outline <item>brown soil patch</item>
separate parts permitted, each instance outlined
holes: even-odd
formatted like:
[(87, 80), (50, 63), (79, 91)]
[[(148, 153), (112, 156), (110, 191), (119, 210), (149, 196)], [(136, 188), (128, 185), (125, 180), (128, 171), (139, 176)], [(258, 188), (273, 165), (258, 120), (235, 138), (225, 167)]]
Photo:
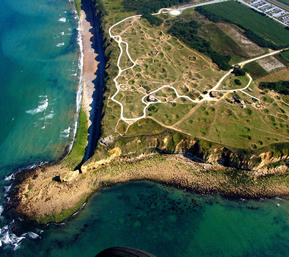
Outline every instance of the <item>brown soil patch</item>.
[(259, 84), (261, 82), (274, 82), (282, 80), (285, 81), (289, 81), (289, 70), (287, 69), (283, 69), (276, 72), (275, 72), (263, 77), (256, 80), (256, 84)]
[(274, 71), (278, 69), (282, 69), (287, 67), (279, 61), (274, 57), (272, 56), (268, 56), (270, 57), (263, 58), (256, 61), (263, 69), (269, 73)]
[(217, 26), (221, 29), (239, 45), (241, 49), (245, 51), (250, 57), (257, 56), (262, 54), (266, 52), (260, 47), (251, 41), (246, 37), (243, 35), (229, 24), (221, 22), (222, 23), (217, 23)]

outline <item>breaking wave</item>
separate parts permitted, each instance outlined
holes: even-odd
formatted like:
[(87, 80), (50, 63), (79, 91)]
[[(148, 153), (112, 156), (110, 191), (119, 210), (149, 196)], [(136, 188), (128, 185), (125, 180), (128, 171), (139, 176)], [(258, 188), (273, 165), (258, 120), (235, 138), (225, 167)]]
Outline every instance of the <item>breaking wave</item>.
[(34, 115), (38, 113), (43, 112), (47, 109), (48, 105), (48, 98), (47, 98), (44, 100), (40, 101), (38, 107), (34, 109), (25, 111), (25, 112), (29, 114)]
[(40, 238), (40, 237), (37, 233), (33, 232), (28, 232), (24, 233), (19, 236), (18, 236), (12, 232), (14, 220), (8, 225), (3, 226), (5, 227), (0, 228), (0, 247), (5, 245), (10, 246), (14, 249), (12, 250), (16, 250), (19, 248), (20, 244), (21, 241), (26, 238), (35, 239)]
[(64, 17), (63, 17), (58, 20), (61, 22), (66, 22), (66, 18)]
[(63, 42), (56, 44), (56, 47), (59, 47), (64, 46), (65, 43)]

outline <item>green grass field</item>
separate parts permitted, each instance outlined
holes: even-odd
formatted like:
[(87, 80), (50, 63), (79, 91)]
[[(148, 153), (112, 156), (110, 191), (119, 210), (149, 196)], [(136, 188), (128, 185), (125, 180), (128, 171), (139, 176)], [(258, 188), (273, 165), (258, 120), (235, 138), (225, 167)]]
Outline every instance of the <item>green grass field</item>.
[[(278, 97), (269, 91), (263, 92), (257, 87), (257, 83), (252, 82), (249, 89), (243, 91), (262, 100), (258, 104), (251, 97), (241, 92), (219, 93), (216, 97), (196, 104), (182, 98), (177, 98), (175, 92), (167, 87), (154, 93), (155, 97), (162, 102), (150, 105), (146, 112), (146, 118), (133, 122), (120, 120), (120, 106), (109, 99), (116, 91), (114, 83), (110, 83), (116, 75), (111, 77), (107, 84), (109, 91), (107, 104), (103, 121), (104, 127), (104, 135), (123, 136), (117, 140), (119, 145), (129, 149), (136, 146), (138, 149), (145, 146), (137, 142), (142, 139), (142, 135), (165, 134), (174, 129), (197, 138), (234, 148), (251, 149), (259, 149), (274, 144), (288, 141), (289, 123), (289, 106), (282, 101), (289, 102), (289, 98)], [(188, 96), (195, 100), (200, 99), (213, 87), (225, 73), (217, 68), (207, 56), (189, 48), (175, 38), (165, 32), (178, 18), (187, 21), (194, 19), (201, 23), (200, 35), (209, 40), (215, 49), (222, 52), (233, 56), (232, 62), (251, 58), (245, 56), (249, 54), (231, 37), (226, 34), (226, 29), (209, 21), (192, 9), (185, 12), (184, 17), (171, 17), (165, 14), (161, 15), (164, 22), (161, 26), (151, 26), (146, 19), (137, 18), (119, 25), (115, 29), (115, 34), (120, 34), (123, 40), (128, 42), (130, 55), (137, 64), (134, 68), (123, 72), (117, 81), (121, 86), (121, 90), (115, 98), (124, 105), (124, 118), (136, 118), (142, 116), (145, 105), (141, 102), (142, 97), (164, 85), (169, 85), (175, 88), (178, 94)], [(289, 43), (289, 32), (277, 23), (258, 14), (243, 5), (233, 2), (229, 2), (205, 7), (215, 9), (241, 25), (270, 40), (277, 44)], [(219, 88), (229, 89), (244, 88), (248, 82), (248, 76), (236, 77), (232, 73)], [(268, 75), (257, 63), (253, 62), (245, 65), (254, 79)], [(120, 4), (111, 0), (107, 0), (106, 8), (116, 22), (116, 17), (124, 15), (113, 9)], [(109, 62), (116, 63), (119, 52), (116, 42), (110, 42), (114, 49)], [(130, 63), (124, 55), (120, 63), (125, 67)], [(232, 102), (233, 97), (240, 100), (243, 104)], [(134, 135), (139, 139), (132, 143), (125, 140), (133, 140)], [(108, 24), (113, 23), (107, 17), (106, 17)], [(236, 83), (235, 79), (239, 79), (240, 86)], [(242, 35), (242, 29), (238, 28), (238, 32)], [(287, 56), (287, 52), (281, 54)], [(233, 27), (237, 25), (228, 25)]]
[(230, 2), (214, 4), (210, 5), (204, 6), (205, 9), (231, 21), (236, 24), (247, 29), (249, 29), (265, 39), (274, 43), (277, 45), (289, 45), (289, 31), (285, 29), (285, 27), (271, 19), (267, 17), (261, 15), (255, 12), (251, 9), (239, 3), (230, 1)]
[(281, 53), (281, 57), (284, 58), (288, 63), (289, 61), (289, 51), (285, 51)]
[[(199, 29), (199, 34), (207, 40), (211, 42), (213, 49), (222, 54), (226, 55), (230, 55), (233, 57), (231, 61), (231, 63), (236, 63), (243, 59), (248, 59), (249, 56), (242, 50), (238, 44), (234, 41), (224, 32), (213, 23), (209, 23), (204, 25)], [(226, 45), (226, 47), (223, 46)]]
[(71, 151), (67, 157), (63, 160), (63, 163), (72, 170), (73, 170), (79, 166), (77, 165), (80, 165), (82, 160), (85, 155), (85, 149), (87, 145), (88, 133), (88, 124), (87, 117), (84, 110), (82, 109), (81, 108), (79, 115), (79, 125), (77, 131), (76, 138)]
[(289, 0), (278, 0), (278, 1), (287, 5), (288, 5), (289, 8)]

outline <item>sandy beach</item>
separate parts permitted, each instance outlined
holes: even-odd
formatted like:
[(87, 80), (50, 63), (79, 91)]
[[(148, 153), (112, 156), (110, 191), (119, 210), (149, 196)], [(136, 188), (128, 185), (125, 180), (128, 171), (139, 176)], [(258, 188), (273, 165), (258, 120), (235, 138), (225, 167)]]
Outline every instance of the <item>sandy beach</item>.
[[(229, 197), (246, 197), (251, 198), (281, 196), (289, 196), (289, 184), (285, 183), (282, 178), (263, 182), (262, 180), (255, 180), (247, 173), (249, 179), (242, 180), (241, 173), (234, 176), (230, 175), (234, 169), (222, 166), (217, 163), (210, 166), (202, 163), (195, 162), (181, 155), (156, 155), (140, 159), (132, 159), (128, 157), (116, 158), (109, 164), (102, 165), (98, 164), (93, 168), (89, 169), (84, 169), (87, 163), (84, 163), (81, 169), (84, 173), (78, 173), (73, 180), (61, 180), (62, 175), (68, 173), (73, 173), (63, 162), (55, 165), (49, 165), (38, 167), (34, 170), (26, 172), (20, 173), (16, 179), (15, 183), (15, 187), (9, 196), (11, 200), (10, 208), (14, 209), (16, 214), (26, 218), (30, 220), (34, 220), (40, 223), (45, 223), (54, 221), (59, 222), (72, 215), (87, 199), (91, 195), (97, 190), (103, 187), (125, 182), (139, 180), (149, 180), (167, 184), (201, 193), (214, 193), (218, 192)], [(93, 113), (93, 94), (95, 90), (95, 86), (93, 82), (96, 78), (96, 73), (98, 65), (93, 40), (93, 28), (87, 19), (85, 12), (82, 11), (80, 21), (84, 57), (83, 62), (83, 88), (82, 109), (86, 112), (90, 128)]]
[(83, 82), (82, 107), (86, 114), (88, 119), (88, 128), (91, 124), (91, 115), (93, 115), (92, 102), (93, 104), (93, 95), (95, 88), (93, 81), (95, 80), (98, 63), (96, 60), (97, 54), (96, 54), (93, 46), (94, 44), (93, 39), (93, 35), (91, 32), (93, 28), (87, 19), (86, 14), (82, 9), (80, 17), (80, 30), (82, 39), (83, 47)]

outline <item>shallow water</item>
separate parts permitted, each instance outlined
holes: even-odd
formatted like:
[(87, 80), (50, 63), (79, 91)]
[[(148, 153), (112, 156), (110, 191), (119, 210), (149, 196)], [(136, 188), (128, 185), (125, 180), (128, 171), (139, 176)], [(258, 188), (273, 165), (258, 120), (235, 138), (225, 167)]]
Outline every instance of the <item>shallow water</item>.
[[(0, 74), (1, 78), (0, 95), (0, 180), (0, 213), (7, 200), (5, 196), (12, 181), (3, 179), (18, 170), (41, 163), (56, 161), (64, 154), (73, 140), (75, 128), (76, 114), (76, 97), (79, 84), (80, 71), (79, 62), (79, 46), (77, 41), (78, 33), (77, 29), (78, 23), (77, 15), (73, 9), (74, 5), (67, 0), (52, 1), (48, 0), (0, 0)], [(4, 245), (10, 244), (8, 239), (2, 238), (5, 233), (5, 226), (12, 220), (7, 220), (2, 217), (0, 221), (0, 242)]]
[(104, 189), (93, 196), (81, 211), (63, 223), (46, 226), (27, 224), (3, 215), (4, 206), (7, 201), (6, 194), (12, 182), (10, 174), (22, 168), (43, 162), (56, 160), (62, 155), (73, 139), (76, 108), (76, 93), (78, 86), (80, 71), (78, 67), (77, 22), (76, 16), (72, 9), (73, 5), (67, 0), (0, 0), (0, 61), (1, 84), (0, 89), (0, 189), (0, 256), (92, 256), (106, 248), (114, 246), (125, 246), (136, 247), (150, 252), (158, 256), (286, 256), (289, 249), (288, 201), (280, 199), (257, 201), (230, 201), (215, 195), (199, 195), (149, 182), (133, 182)]
[(132, 182), (102, 190), (94, 195), (79, 213), (61, 225), (55, 225), (51, 224), (44, 229), (40, 239), (26, 239), (22, 241), (21, 249), (14, 252), (15, 256), (32, 256), (35, 251), (41, 256), (94, 256), (103, 249), (114, 246), (125, 246), (134, 247), (148, 251), (158, 256), (273, 256), (286, 256), (289, 249), (289, 201), (280, 199), (257, 201), (227, 200), (216, 195), (201, 195), (150, 182)]
[(1, 158), (0, 169), (0, 177), (9, 174), (14, 169), (42, 161), (50, 161), (58, 159), (63, 153), (64, 148), (72, 139), (75, 114), (76, 94), (79, 78), (77, 32), (77, 21), (68, 1), (55, 1), (43, 0), (39, 1), (1, 0), (0, 17), (0, 38), (1, 42), (0, 57), (0, 74), (2, 79), (0, 90), (0, 118), (1, 122), (0, 145), (0, 154)]

